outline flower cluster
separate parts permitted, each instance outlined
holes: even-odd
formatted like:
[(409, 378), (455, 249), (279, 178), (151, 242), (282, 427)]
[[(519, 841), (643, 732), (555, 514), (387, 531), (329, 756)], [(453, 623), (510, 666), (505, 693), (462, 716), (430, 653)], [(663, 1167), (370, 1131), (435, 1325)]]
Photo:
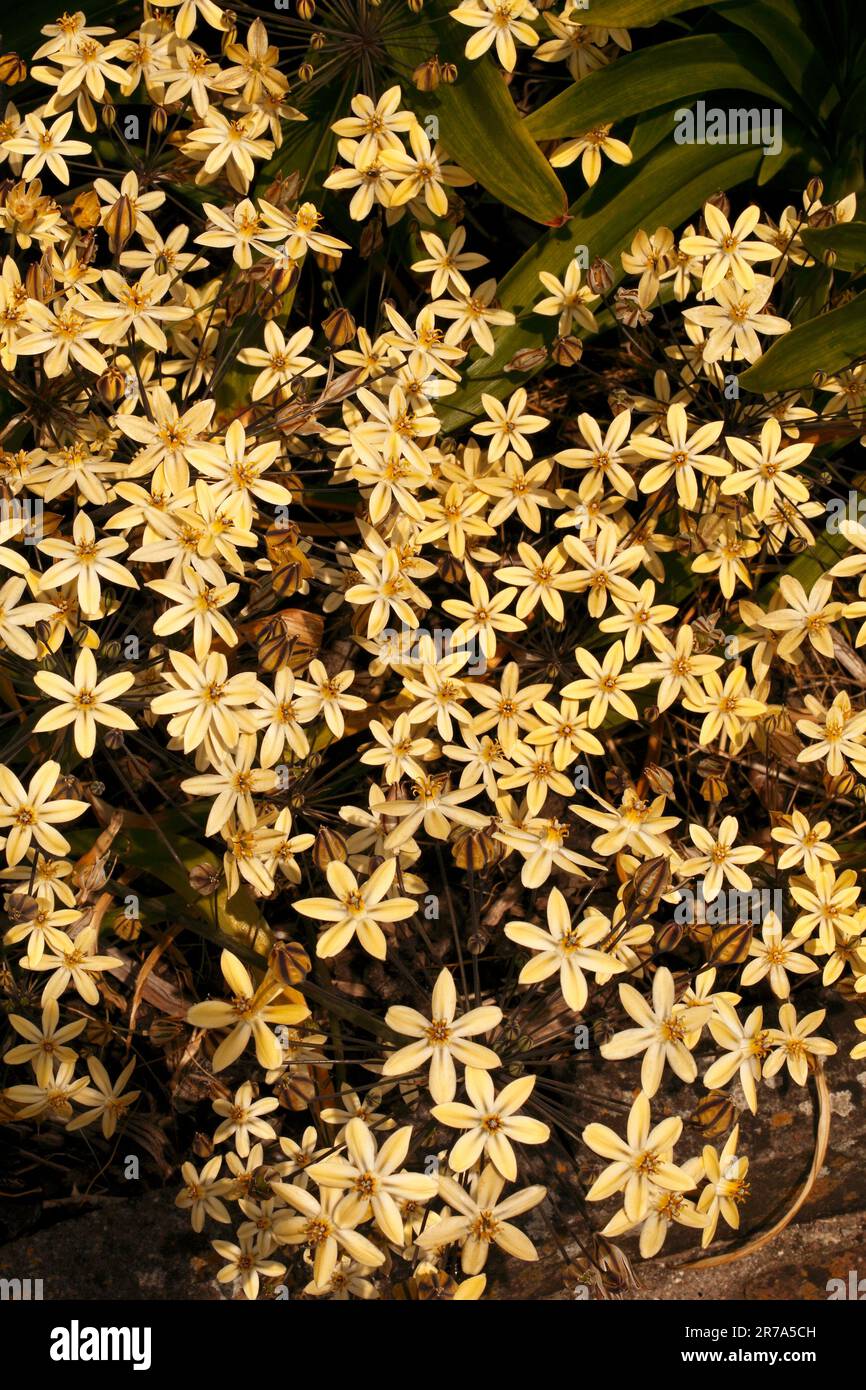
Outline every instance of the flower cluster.
[[(561, 1254), (549, 1193), (573, 1224), (583, 1278), (610, 1292), (591, 1245), (638, 1233), (641, 1257), (656, 1255), (675, 1223), (712, 1242), (748, 1198), (748, 1120), (781, 1084), (803, 1087), (850, 1041), (845, 1020), (866, 990), (866, 915), (857, 845), (866, 780), (865, 666), (866, 526), (851, 518), (830, 538), (817, 525), (864, 432), (865, 369), (821, 378), (809, 392), (750, 392), (741, 378), (790, 332), (812, 259), (801, 233), (854, 220), (854, 195), (824, 205), (817, 180), (779, 216), (713, 196), (684, 228), (638, 228), (617, 261), (539, 258), (516, 291), (476, 182), (423, 116), (424, 84), (364, 66), (308, 149), (320, 82), (291, 59), (298, 26), (329, 45), (328, 15), (287, 20), (288, 63), (260, 17), (246, 27), (211, 0), (164, 0), (128, 35), (64, 13), (34, 55), (27, 111), (9, 102), (0, 134), (0, 222), (8, 243), (0, 283), (0, 561), (1, 843), (6, 900), (2, 1120), (14, 1126), (138, 1126), (161, 1164), (166, 1140), (128, 1085), (137, 1059), (162, 1076), (187, 1133), (178, 1203), (213, 1240), (215, 1278), (249, 1297), (479, 1297), (505, 1263)], [(560, 63), (575, 81), (616, 59), (630, 37), (524, 1), (469, 0), (443, 16), (472, 64)], [(547, 147), (546, 173), (578, 161), (587, 185), (633, 153), (606, 125)], [(683, 1118), (707, 1092), (718, 1102), (707, 1136), (727, 1139), (675, 1162)], [(622, 1201), (599, 1231), (593, 1202)]]

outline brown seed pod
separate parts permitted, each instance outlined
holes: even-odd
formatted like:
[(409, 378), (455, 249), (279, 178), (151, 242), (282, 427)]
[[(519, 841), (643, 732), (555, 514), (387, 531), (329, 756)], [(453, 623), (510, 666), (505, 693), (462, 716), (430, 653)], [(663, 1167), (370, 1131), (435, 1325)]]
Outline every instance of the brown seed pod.
[(107, 233), (109, 248), (114, 256), (119, 256), (135, 230), (135, 213), (128, 195), (121, 194), (104, 216), (104, 225)]
[(658, 931), (655, 942), (657, 950), (661, 953), (668, 953), (673, 952), (682, 940), (684, 933), (684, 928), (682, 924), (672, 921), (664, 924)]
[(452, 857), (457, 866), (465, 870), (472, 868), (473, 872), (482, 872), (500, 860), (504, 847), (494, 840), (486, 829), (474, 830), (464, 831), (456, 835), (452, 843)]
[(708, 965), (723, 965), (742, 964), (748, 957), (750, 944), (753, 937), (753, 926), (749, 921), (722, 926), (713, 931), (710, 940), (707, 961)]
[(355, 338), (357, 330), (354, 318), (348, 310), (342, 307), (335, 310), (324, 320), (322, 327), (326, 337), (331, 346), (339, 348), (345, 346)]
[(526, 348), (517, 352), (506, 365), (504, 369), (507, 372), (515, 372), (524, 373), (534, 371), (541, 367), (547, 360), (548, 355), (546, 349), (542, 347)]
[(27, 79), (27, 66), (17, 53), (10, 52), (0, 55), (0, 83), (10, 86), (19, 84)]
[(323, 826), (318, 831), (312, 849), (311, 856), (316, 867), (324, 872), (330, 863), (335, 862), (346, 863), (348, 856), (348, 850), (345, 838), (337, 831), (331, 827)]
[(691, 1121), (707, 1137), (721, 1135), (731, 1128), (734, 1118), (734, 1107), (729, 1097), (721, 1091), (710, 1091), (707, 1095), (701, 1098), (691, 1116)]
[(412, 74), (412, 82), (418, 90), (425, 93), (435, 91), (441, 81), (441, 71), (438, 58), (432, 57), (416, 66)]
[(101, 217), (101, 205), (97, 194), (92, 189), (81, 193), (76, 197), (71, 206), (70, 213), (73, 223), (79, 230), (90, 230), (99, 224)]
[(673, 796), (674, 790), (673, 778), (669, 772), (653, 763), (649, 763), (644, 768), (644, 775), (650, 788), (655, 794), (669, 797)]
[(286, 937), (283, 933), (278, 933), (268, 957), (268, 967), (272, 974), (284, 984), (291, 986), (297, 985), (309, 974), (311, 963), (309, 956), (299, 943)]
[(622, 900), (630, 915), (646, 916), (655, 911), (662, 895), (670, 887), (671, 879), (669, 860), (664, 854), (643, 862), (623, 889)]
[(614, 281), (613, 269), (609, 262), (600, 257), (596, 257), (587, 271), (587, 283), (591, 291), (596, 294), (604, 294), (612, 288)]
[(217, 866), (213, 866), (203, 863), (194, 866), (189, 875), (190, 886), (202, 897), (212, 896), (218, 889), (221, 878), (221, 869)]
[(583, 344), (582, 340), (572, 335), (555, 338), (551, 350), (551, 354), (554, 360), (558, 365), (567, 367), (577, 365), (581, 360), (583, 353)]

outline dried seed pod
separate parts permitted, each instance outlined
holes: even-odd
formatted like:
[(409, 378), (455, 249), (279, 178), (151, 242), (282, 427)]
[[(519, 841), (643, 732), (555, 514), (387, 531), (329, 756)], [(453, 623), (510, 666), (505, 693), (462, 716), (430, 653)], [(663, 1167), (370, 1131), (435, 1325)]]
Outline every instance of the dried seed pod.
[(114, 256), (119, 256), (135, 230), (135, 213), (129, 197), (125, 194), (121, 194), (104, 216), (104, 225), (107, 233), (109, 248)]
[(644, 775), (652, 791), (658, 795), (663, 795), (667, 797), (672, 797), (674, 792), (674, 785), (672, 775), (666, 770), (653, 763), (649, 763), (644, 768)]
[(614, 279), (613, 269), (609, 262), (600, 257), (596, 257), (587, 271), (587, 283), (591, 291), (596, 294), (605, 294), (613, 287)]
[(631, 916), (647, 916), (655, 910), (664, 892), (670, 887), (671, 879), (669, 860), (664, 854), (643, 862), (623, 889), (622, 901)]
[(433, 92), (438, 87), (441, 79), (441, 71), (438, 58), (432, 57), (416, 66), (412, 74), (412, 82), (418, 90), (424, 92)]
[(715, 207), (727, 218), (730, 213), (730, 201), (724, 191), (719, 191), (706, 200)]
[(351, 313), (346, 309), (341, 307), (333, 311), (323, 322), (322, 327), (328, 341), (332, 347), (343, 347), (355, 338), (357, 330), (355, 321)]
[(55, 284), (53, 276), (43, 261), (31, 264), (28, 268), (25, 277), (25, 287), (29, 296), (43, 303), (47, 302), (52, 296)]
[(507, 372), (513, 372), (526, 373), (534, 371), (544, 365), (548, 357), (547, 350), (543, 347), (520, 349), (503, 368)]
[(323, 826), (317, 832), (311, 854), (314, 863), (320, 870), (325, 871), (330, 863), (337, 862), (346, 863), (348, 856), (348, 850), (346, 841), (343, 835), (331, 827)]
[(271, 973), (285, 985), (294, 986), (301, 982), (310, 972), (311, 962), (308, 954), (299, 943), (291, 939), (284, 933), (279, 931), (274, 933), (275, 939), (268, 958), (268, 966)]
[(211, 896), (216, 892), (220, 884), (221, 876), (221, 867), (202, 863), (194, 866), (189, 873), (189, 882), (194, 891), (203, 897)]
[(682, 924), (672, 921), (663, 925), (658, 931), (655, 942), (656, 948), (659, 953), (669, 953), (674, 951), (682, 940), (684, 933), (684, 928)]
[(707, 958), (707, 965), (724, 965), (741, 964), (747, 960), (753, 935), (753, 926), (751, 922), (729, 924), (712, 931)]
[(97, 194), (92, 189), (81, 193), (74, 199), (70, 211), (71, 218), (76, 228), (84, 231), (94, 228), (99, 224), (101, 217), (101, 205)]
[(10, 87), (22, 83), (27, 77), (27, 66), (17, 53), (10, 52), (0, 55), (0, 82)]
[(581, 360), (583, 353), (583, 344), (582, 340), (572, 335), (557, 337), (554, 341), (551, 348), (551, 354), (554, 360), (558, 365), (567, 367), (577, 365)]
[(194, 1154), (201, 1159), (208, 1159), (213, 1155), (214, 1147), (211, 1137), (205, 1133), (201, 1132), (197, 1132), (193, 1140), (192, 1147)]
[(707, 1138), (723, 1134), (731, 1128), (734, 1118), (734, 1107), (730, 1098), (722, 1091), (710, 1091), (707, 1095), (701, 1098), (691, 1116), (692, 1122)]
[(452, 858), (457, 866), (465, 870), (472, 868), (473, 872), (482, 872), (497, 862), (501, 857), (503, 848), (489, 833), (486, 829), (464, 831), (454, 837), (452, 844)]

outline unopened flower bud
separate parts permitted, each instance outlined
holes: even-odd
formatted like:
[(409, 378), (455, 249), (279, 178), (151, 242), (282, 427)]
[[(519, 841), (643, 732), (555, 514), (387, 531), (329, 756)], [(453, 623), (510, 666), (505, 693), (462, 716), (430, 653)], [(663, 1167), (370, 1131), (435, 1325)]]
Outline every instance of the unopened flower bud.
[(312, 20), (316, 10), (316, 5), (315, 0), (297, 0), (297, 12), (300, 19), (307, 21)]
[(326, 36), (323, 32), (317, 31), (310, 37), (310, 46), (314, 51), (318, 51), (325, 47), (327, 41)]
[(168, 113), (165, 107), (156, 105), (151, 108), (150, 119), (151, 127), (155, 135), (159, 136), (165, 133), (168, 121)]
[(116, 121), (116, 108), (109, 100), (102, 104), (100, 111), (100, 119), (102, 123), (107, 129), (111, 129), (114, 125)]
[(314, 68), (312, 63), (306, 62), (301, 64), (298, 70), (298, 80), (304, 83), (310, 82), (314, 75)]
[(450, 85), (456, 82), (458, 75), (458, 68), (454, 63), (450, 62), (441, 65), (440, 74), (442, 82)]
[(804, 203), (807, 213), (811, 211), (814, 205), (820, 203), (823, 196), (824, 188), (823, 182), (819, 177), (814, 177), (807, 183), (804, 195)]
[(332, 347), (343, 347), (354, 339), (356, 332), (356, 326), (354, 318), (348, 310), (342, 307), (337, 309), (326, 318), (322, 325), (323, 330), (328, 341)]

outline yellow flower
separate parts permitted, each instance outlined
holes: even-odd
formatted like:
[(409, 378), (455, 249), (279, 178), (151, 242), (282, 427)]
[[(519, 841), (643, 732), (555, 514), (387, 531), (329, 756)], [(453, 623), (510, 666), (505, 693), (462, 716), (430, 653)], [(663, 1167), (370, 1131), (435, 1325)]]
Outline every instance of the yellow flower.
[(452, 975), (447, 968), (439, 973), (432, 995), (430, 1020), (415, 1009), (404, 1006), (392, 1006), (387, 1012), (385, 1022), (392, 1031), (416, 1039), (412, 1043), (387, 1055), (382, 1070), (385, 1077), (403, 1076), (430, 1063), (428, 1082), (430, 1093), (437, 1105), (454, 1100), (457, 1084), (455, 1061), (464, 1066), (489, 1070), (499, 1065), (499, 1058), (493, 1050), (469, 1039), (494, 1029), (502, 1020), (502, 1010), (491, 1005), (477, 1007), (457, 1016), (457, 994)]
[(519, 983), (525, 985), (534, 984), (559, 972), (559, 986), (566, 1003), (575, 1013), (581, 1013), (585, 1007), (589, 992), (585, 972), (612, 974), (624, 970), (626, 966), (598, 948), (598, 943), (611, 936), (610, 922), (600, 914), (590, 913), (573, 926), (566, 901), (559, 889), (553, 888), (549, 895), (547, 905), (547, 930), (524, 921), (511, 921), (506, 924), (505, 933), (510, 940), (536, 953), (520, 972)]
[(96, 725), (133, 731), (137, 728), (136, 722), (125, 712), (112, 707), (112, 703), (133, 685), (135, 677), (131, 672), (120, 672), (99, 681), (96, 662), (91, 649), (82, 648), (77, 659), (72, 682), (52, 672), (37, 672), (34, 677), (35, 684), (56, 703), (56, 707), (41, 717), (33, 728), (35, 733), (60, 729), (72, 724), (75, 746), (81, 757), (90, 757), (94, 752), (96, 741)]
[(682, 1192), (693, 1190), (698, 1185), (689, 1173), (671, 1162), (671, 1153), (682, 1132), (682, 1120), (671, 1116), (652, 1128), (649, 1098), (642, 1092), (632, 1105), (629, 1115), (625, 1141), (606, 1126), (596, 1123), (589, 1124), (583, 1131), (583, 1142), (594, 1152), (612, 1161), (586, 1193), (587, 1201), (601, 1201), (620, 1191), (624, 1191), (624, 1210), (630, 1222), (639, 1222), (648, 1214), (650, 1202), (650, 1184), (665, 1191)]
[(7, 864), (12, 868), (24, 858), (33, 840), (47, 853), (61, 857), (69, 853), (70, 847), (65, 838), (54, 828), (56, 824), (76, 819), (88, 809), (86, 802), (73, 799), (51, 799), (62, 770), (57, 762), (49, 760), (36, 771), (27, 790), (9, 768), (0, 763), (0, 829), (10, 829), (4, 845)]
[(601, 172), (603, 154), (619, 165), (627, 165), (633, 159), (632, 152), (627, 144), (610, 136), (610, 123), (595, 128), (577, 138), (560, 145), (550, 158), (551, 165), (556, 168), (570, 165), (580, 156), (582, 173), (588, 185), (593, 186), (597, 181)]
[[(214, 1071), (222, 1070), (236, 1060), (252, 1040), (258, 1062), (263, 1068), (278, 1067), (282, 1060), (282, 1050), (275, 1034), (268, 1025), (273, 1023), (288, 1025), (297, 1024), (309, 1016), (309, 1009), (299, 993), (266, 976), (260, 988), (255, 989), (248, 971), (237, 957), (228, 950), (223, 950), (220, 959), (222, 973), (233, 995), (229, 1002), (210, 1001), (192, 1006), (187, 1012), (187, 1022), (197, 1028), (231, 1030), (214, 1053), (212, 1064)], [(287, 1002), (273, 1002), (281, 998)]]
[(334, 896), (330, 898), (306, 898), (293, 902), (296, 911), (329, 924), (317, 941), (317, 956), (326, 958), (339, 954), (355, 936), (365, 951), (379, 959), (386, 959), (388, 942), (379, 924), (397, 922), (413, 915), (417, 909), (415, 900), (405, 897), (386, 897), (396, 876), (397, 860), (389, 857), (361, 885), (346, 864), (335, 861), (329, 864), (326, 873), (328, 884)]

